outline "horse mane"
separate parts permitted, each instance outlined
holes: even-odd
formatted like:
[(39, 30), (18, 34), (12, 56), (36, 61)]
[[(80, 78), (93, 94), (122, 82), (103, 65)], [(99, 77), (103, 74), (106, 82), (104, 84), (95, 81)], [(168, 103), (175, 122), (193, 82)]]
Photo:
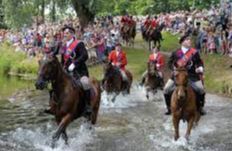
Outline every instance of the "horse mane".
[(119, 74), (120, 76), (120, 72), (115, 68), (117, 67), (114, 67), (110, 62), (110, 66), (111, 66), (105, 73), (106, 78), (109, 77), (114, 77), (114, 76)]

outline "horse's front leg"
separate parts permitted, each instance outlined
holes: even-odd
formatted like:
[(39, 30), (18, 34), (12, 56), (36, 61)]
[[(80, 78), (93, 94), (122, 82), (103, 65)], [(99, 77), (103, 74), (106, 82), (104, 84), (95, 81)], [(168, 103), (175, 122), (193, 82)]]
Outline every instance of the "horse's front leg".
[(146, 88), (146, 97), (148, 101), (149, 99), (149, 93), (150, 89), (148, 88)]
[(56, 141), (60, 138), (60, 136), (65, 130), (69, 123), (71, 122), (72, 118), (71, 114), (68, 114), (64, 116), (59, 124), (59, 126), (52, 138), (52, 148), (56, 147), (55, 146)]
[(111, 101), (114, 103), (116, 99), (116, 98), (119, 94), (119, 92), (115, 92), (113, 97)]
[(179, 124), (180, 120), (178, 116), (175, 116), (175, 113), (173, 113), (173, 123), (175, 131), (175, 133), (174, 137), (175, 141), (179, 138)]
[(188, 125), (187, 130), (185, 136), (185, 137), (188, 141), (191, 131), (191, 129), (192, 129), (195, 118), (193, 117), (191, 117), (188, 121)]
[(63, 139), (64, 140), (66, 145), (68, 145), (68, 137), (66, 132), (66, 128), (62, 133), (61, 135)]
[(158, 48), (160, 48), (161, 47), (160, 40), (158, 40)]

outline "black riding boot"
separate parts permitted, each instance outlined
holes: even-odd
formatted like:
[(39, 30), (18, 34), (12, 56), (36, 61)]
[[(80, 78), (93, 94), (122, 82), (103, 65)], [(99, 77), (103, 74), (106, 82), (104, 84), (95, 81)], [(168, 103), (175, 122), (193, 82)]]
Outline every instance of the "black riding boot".
[(170, 115), (171, 113), (170, 105), (171, 103), (171, 95), (167, 94), (164, 94), (165, 101), (167, 109), (167, 112), (165, 112), (165, 115)]
[(162, 90), (163, 90), (164, 84), (164, 79), (161, 77), (159, 77), (159, 81), (160, 81), (159, 85), (161, 89)]
[(86, 90), (84, 91), (85, 103), (85, 109), (84, 113), (86, 116), (90, 116), (92, 114), (91, 99), (91, 91), (90, 90)]
[(202, 95), (198, 94), (197, 95), (197, 99), (196, 103), (197, 107), (197, 111), (202, 115), (205, 115), (206, 114), (203, 109), (204, 106), (205, 94), (200, 94)]
[(203, 94), (199, 96), (199, 108), (200, 106), (199, 111), (201, 115), (205, 115), (206, 113), (203, 109), (205, 102), (205, 94)]

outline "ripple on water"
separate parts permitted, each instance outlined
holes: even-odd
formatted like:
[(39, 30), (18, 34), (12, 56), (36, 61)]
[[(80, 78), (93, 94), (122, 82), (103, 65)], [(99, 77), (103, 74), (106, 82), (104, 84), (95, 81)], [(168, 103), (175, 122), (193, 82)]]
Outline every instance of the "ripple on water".
[(139, 102), (146, 102), (152, 100), (157, 100), (159, 101), (163, 99), (162, 96), (161, 92), (159, 90), (158, 93), (155, 95), (151, 95), (151, 98), (148, 100), (147, 100), (145, 91), (144, 87), (138, 87), (134, 85), (131, 90), (131, 93), (128, 95), (123, 96), (122, 94), (119, 94), (116, 98), (115, 102), (109, 101), (112, 99), (113, 95), (114, 94), (110, 94), (108, 97), (105, 91), (103, 91), (102, 95), (101, 104), (101, 108), (105, 109), (109, 109), (114, 108), (114, 109), (123, 108), (127, 108), (136, 106), (138, 103)]

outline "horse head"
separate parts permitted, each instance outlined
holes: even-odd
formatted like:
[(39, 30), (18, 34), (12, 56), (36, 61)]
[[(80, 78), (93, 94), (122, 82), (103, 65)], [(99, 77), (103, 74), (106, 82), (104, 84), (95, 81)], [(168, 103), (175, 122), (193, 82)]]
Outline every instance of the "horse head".
[(158, 76), (158, 74), (156, 66), (156, 62), (148, 62), (147, 65), (147, 70), (149, 75), (154, 76)]
[(40, 90), (44, 89), (49, 81), (54, 80), (58, 73), (58, 71), (59, 65), (61, 69), (61, 67), (57, 58), (58, 57), (53, 56), (49, 56), (51, 57), (48, 57), (44, 59), (39, 60), (39, 70), (37, 79), (35, 85), (36, 89), (42, 89)]
[(176, 91), (177, 89), (177, 94), (178, 100), (184, 100), (187, 98), (187, 94), (186, 91), (187, 93), (188, 77), (188, 73), (185, 67), (178, 67), (175, 71), (175, 81), (177, 86)]
[(162, 23), (161, 25), (157, 27), (160, 32), (162, 32), (163, 28), (165, 28), (165, 23)]
[(113, 67), (112, 62), (108, 60), (104, 60), (103, 63), (104, 63), (103, 66), (103, 72), (106, 74), (112, 71)]

